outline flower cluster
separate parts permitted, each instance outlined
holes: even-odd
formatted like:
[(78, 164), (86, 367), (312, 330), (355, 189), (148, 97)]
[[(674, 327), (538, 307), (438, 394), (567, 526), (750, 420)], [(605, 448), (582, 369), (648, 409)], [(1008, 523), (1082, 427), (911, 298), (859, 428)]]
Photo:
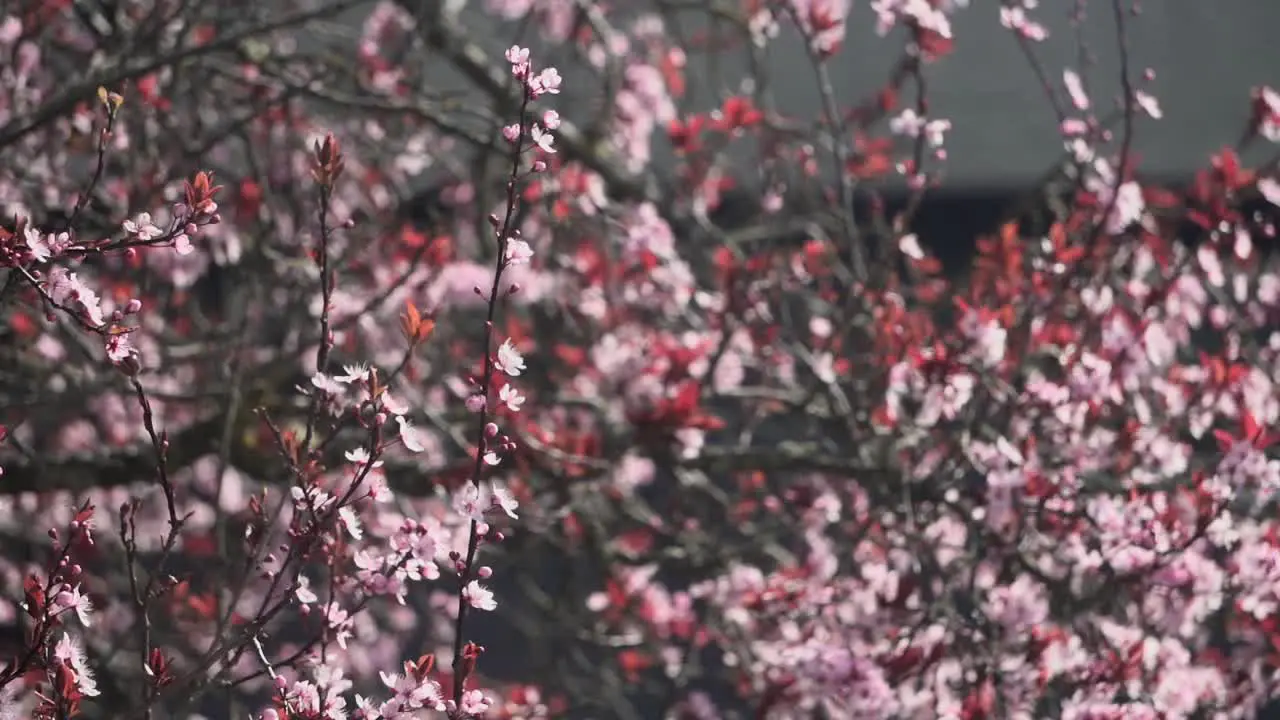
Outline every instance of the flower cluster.
[[(0, 328), (0, 579), (0, 717), (186, 716), (252, 712), (255, 720), (621, 716), (812, 718), (1248, 717), (1279, 695), (1280, 469), (1280, 262), (1270, 250), (1280, 223), (1280, 170), (1243, 152), (1280, 140), (1280, 95), (1260, 86), (1236, 108), (1245, 131), (1182, 188), (1146, 180), (1132, 137), (1165, 116), (1154, 79), (1126, 40), (1143, 17), (1114, 2), (1115, 39), (1130, 52), (1118, 72), (1039, 66), (1038, 43), (1058, 31), (1040, 2), (1008, 0), (986, 20), (1032, 62), (1066, 153), (1025, 217), (986, 229), (965, 258), (917, 216), (938, 183), (953, 129), (934, 99), (966, 1), (876, 0), (869, 5), (891, 72), (852, 104), (832, 67), (855, 17), (845, 0), (759, 0), (734, 24), (695, 2), (673, 15), (658, 1), (486, 0), (490, 19), (520, 21), (529, 43), (569, 47), (560, 69), (541, 66), (526, 46), (487, 53), (462, 2), (408, 6), (374, 2), (353, 41), (321, 12), (266, 17), (209, 3), (123, 13), (92, 3), (0, 14)], [(822, 97), (812, 114), (780, 102), (764, 56), (793, 51)], [(120, 88), (75, 96), (62, 69), (75, 66), (120, 68)], [(887, 202), (871, 179), (905, 178), (906, 203)], [(143, 41), (158, 54), (144, 68), (123, 55)], [(744, 76), (717, 55), (752, 48)]]

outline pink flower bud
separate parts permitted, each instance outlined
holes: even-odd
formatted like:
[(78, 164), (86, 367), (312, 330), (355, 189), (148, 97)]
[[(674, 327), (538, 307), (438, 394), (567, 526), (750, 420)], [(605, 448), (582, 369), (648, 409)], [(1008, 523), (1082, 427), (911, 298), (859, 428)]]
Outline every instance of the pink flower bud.
[(137, 314), (142, 308), (142, 302), (138, 299), (135, 298), (130, 300), (126, 306), (125, 311), (126, 314)]
[(493, 572), (492, 568), (488, 566), (481, 566), (477, 571), (478, 577), (482, 579), (486, 579), (492, 576)]
[(545, 161), (541, 160), (536, 160), (533, 165), (533, 171), (536, 173), (544, 173), (547, 169), (547, 165)]
[(485, 433), (486, 437), (493, 438), (498, 434), (499, 430), (498, 426), (494, 423), (488, 423), (485, 427)]

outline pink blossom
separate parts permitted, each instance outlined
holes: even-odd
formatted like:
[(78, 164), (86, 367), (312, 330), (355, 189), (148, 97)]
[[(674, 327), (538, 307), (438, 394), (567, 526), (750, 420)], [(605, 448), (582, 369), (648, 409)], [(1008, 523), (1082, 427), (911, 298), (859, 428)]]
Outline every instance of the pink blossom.
[(1271, 177), (1260, 177), (1257, 182), (1257, 187), (1262, 196), (1274, 205), (1280, 206), (1280, 182)]
[(1142, 91), (1135, 91), (1134, 98), (1137, 104), (1147, 115), (1153, 119), (1160, 120), (1163, 116), (1163, 112), (1159, 103), (1158, 99), (1149, 93)]
[(510, 265), (527, 264), (534, 254), (528, 243), (519, 238), (513, 237), (507, 239), (505, 256), (507, 261)]
[(512, 377), (519, 377), (525, 369), (525, 362), (523, 356), (516, 350), (512, 342), (508, 337), (497, 350), (495, 362), (497, 369)]
[(513, 494), (505, 488), (495, 483), (491, 487), (492, 504), (512, 519), (519, 519), (515, 511), (520, 506)]
[(330, 602), (326, 609), (325, 617), (328, 628), (334, 633), (333, 637), (339, 648), (346, 649), (349, 639), (353, 637), (354, 619), (347, 611)]
[(423, 452), (427, 449), (429, 442), (427, 434), (422, 430), (416, 427), (408, 420), (401, 416), (397, 416), (396, 419), (399, 429), (399, 436), (405, 448), (412, 452), (417, 453)]
[(1254, 90), (1255, 101), (1259, 110), (1257, 114), (1258, 120), (1258, 131), (1261, 136), (1272, 142), (1280, 142), (1280, 93), (1269, 86), (1262, 86)]
[(71, 671), (78, 690), (87, 697), (95, 697), (100, 694), (92, 671), (88, 664), (86, 655), (80, 642), (67, 633), (63, 633), (54, 650), (54, 657), (65, 664)]
[(546, 68), (528, 82), (531, 95), (536, 98), (544, 94), (559, 94), (562, 79), (558, 72), (555, 68)]
[(1025, 38), (1034, 42), (1040, 42), (1048, 38), (1048, 31), (1044, 26), (1030, 19), (1027, 14), (1027, 7), (1034, 7), (1031, 3), (1024, 0), (1023, 6), (1003, 4), (1000, 9), (1001, 24), (1006, 28), (1016, 31)]
[(126, 233), (137, 240), (145, 242), (162, 236), (165, 232), (152, 223), (152, 219), (150, 213), (142, 212), (133, 219), (123, 221), (123, 228)]
[(484, 521), (484, 514), (490, 507), (483, 497), (481, 491), (474, 483), (469, 482), (462, 485), (454, 494), (452, 501), (453, 510), (459, 515), (470, 520), (480, 522)]
[(530, 136), (535, 145), (545, 153), (554, 154), (556, 151), (554, 147), (554, 136), (548, 131), (546, 131), (539, 127), (535, 126), (530, 131)]
[(1070, 68), (1063, 71), (1063, 80), (1065, 85), (1070, 99), (1076, 109), (1081, 111), (1088, 110), (1090, 106), (1090, 101), (1084, 87), (1083, 81), (1078, 73)]
[(93, 606), (89, 598), (83, 594), (80, 585), (72, 587), (67, 587), (58, 594), (55, 600), (59, 612), (73, 611), (82, 626), (87, 627), (91, 625)]
[(306, 605), (316, 603), (319, 599), (317, 595), (310, 587), (310, 581), (304, 574), (298, 577), (296, 588), (295, 586), (294, 594), (299, 603)]
[(45, 262), (54, 254), (42, 233), (34, 227), (29, 226), (24, 229), (24, 236), (27, 247), (31, 253), (32, 259), (36, 262)]
[(418, 680), (409, 671), (404, 674), (380, 672), (379, 675), (386, 686), (394, 691), (394, 696), (380, 707), (380, 712), (387, 717), (401, 717), (422, 709), (434, 710), (439, 712), (445, 709), (440, 687), (436, 682), (428, 679)]
[(472, 580), (463, 590), (464, 597), (469, 605), (477, 610), (490, 611), (496, 609), (497, 605), (492, 592), (478, 583), (478, 581)]
[(131, 358), (136, 358), (138, 354), (131, 341), (131, 334), (126, 332), (116, 332), (106, 337), (105, 346), (107, 357), (112, 363), (119, 364)]
[(491, 703), (482, 691), (477, 689), (467, 690), (463, 695), (462, 702), (459, 708), (462, 713), (479, 716), (483, 714), (489, 710)]
[(513, 412), (519, 412), (526, 399), (511, 383), (505, 383), (499, 391), (499, 398), (506, 407)]
[(505, 56), (506, 60), (514, 66), (521, 66), (528, 63), (530, 55), (529, 49), (513, 45), (506, 51)]
[(6, 46), (10, 46), (21, 36), (23, 27), (21, 20), (17, 17), (13, 15), (7, 15), (2, 19), (0, 19), (0, 45)]

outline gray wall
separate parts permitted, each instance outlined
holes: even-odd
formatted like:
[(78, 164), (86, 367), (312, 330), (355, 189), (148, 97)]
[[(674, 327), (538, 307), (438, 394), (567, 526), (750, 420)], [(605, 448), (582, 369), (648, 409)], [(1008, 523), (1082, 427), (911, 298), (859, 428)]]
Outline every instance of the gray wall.
[[(1127, 22), (1132, 78), (1138, 84), (1144, 68), (1154, 68), (1157, 79), (1145, 87), (1162, 102), (1163, 120), (1139, 120), (1135, 146), (1145, 175), (1168, 180), (1187, 179), (1216, 150), (1237, 141), (1248, 117), (1251, 87), (1264, 84), (1280, 85), (1280, 0), (1147, 0)], [(999, 25), (1000, 0), (973, 0), (953, 17), (956, 51), (926, 69), (934, 115), (953, 120), (947, 170), (948, 186), (998, 190), (1019, 187), (1041, 176), (1061, 154), (1056, 117), (1012, 33)], [(1056, 90), (1066, 100), (1061, 80), (1063, 67), (1079, 68), (1077, 34), (1068, 17), (1078, 2), (1087, 8), (1079, 34), (1096, 63), (1082, 71), (1091, 91), (1094, 112), (1105, 118), (1120, 101), (1119, 66), (1111, 0), (1042, 0), (1033, 17), (1050, 29), (1050, 37), (1033, 48)], [(875, 14), (867, 0), (854, 0), (846, 45), (830, 67), (838, 97), (846, 103), (865, 97), (884, 82), (901, 49), (902, 30), (882, 39), (875, 34)], [(804, 116), (817, 117), (819, 103), (812, 72), (793, 33), (786, 33), (776, 41), (769, 64), (777, 106)], [(514, 28), (495, 28), (483, 10), (483, 0), (471, 0), (463, 14), (467, 23), (481, 31), (473, 39), (497, 46), (514, 38)], [(709, 66), (703, 58), (691, 63), (692, 109), (703, 110), (715, 106)], [(721, 57), (723, 84), (746, 73), (744, 60)]]

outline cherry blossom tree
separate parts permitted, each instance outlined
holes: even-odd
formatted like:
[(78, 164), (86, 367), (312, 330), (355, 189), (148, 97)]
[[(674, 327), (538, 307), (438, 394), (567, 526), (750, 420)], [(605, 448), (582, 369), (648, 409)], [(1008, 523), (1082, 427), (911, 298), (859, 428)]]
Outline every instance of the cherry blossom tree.
[[(1279, 460), (1280, 280), (1271, 250), (1280, 195), (1280, 95), (1266, 86), (1239, 100), (1242, 128), (1185, 189), (1145, 179), (1132, 138), (1164, 113), (1127, 40), (1141, 13), (1126, 0), (1098, 0), (1114, 25), (1120, 76), (1045, 64), (1037, 53), (1051, 9), (1031, 1), (869, 0), (865, 14), (897, 61), (854, 105), (838, 101), (831, 65), (856, 17), (845, 0), (513, 0), (236, 2), (15, 0), (0, 9), (0, 494), (0, 717), (349, 718), (1250, 718), (1276, 694), (1280, 624)], [(948, 62), (960, 13), (986, 13), (1016, 39), (1057, 117), (1062, 161), (1032, 193), (1036, 211), (990, 228), (963, 272), (946, 272), (912, 217), (945, 174), (951, 120), (931, 112), (931, 70)], [(822, 107), (811, 117), (774, 103), (762, 57), (786, 38), (798, 39)], [(690, 63), (719, 56), (746, 59), (746, 76), (707, 80)], [(906, 207), (887, 212), (882, 190), (905, 187)], [(718, 100), (699, 107), (688, 87), (709, 82)], [(1248, 166), (1244, 151), (1271, 148), (1272, 159)]]

